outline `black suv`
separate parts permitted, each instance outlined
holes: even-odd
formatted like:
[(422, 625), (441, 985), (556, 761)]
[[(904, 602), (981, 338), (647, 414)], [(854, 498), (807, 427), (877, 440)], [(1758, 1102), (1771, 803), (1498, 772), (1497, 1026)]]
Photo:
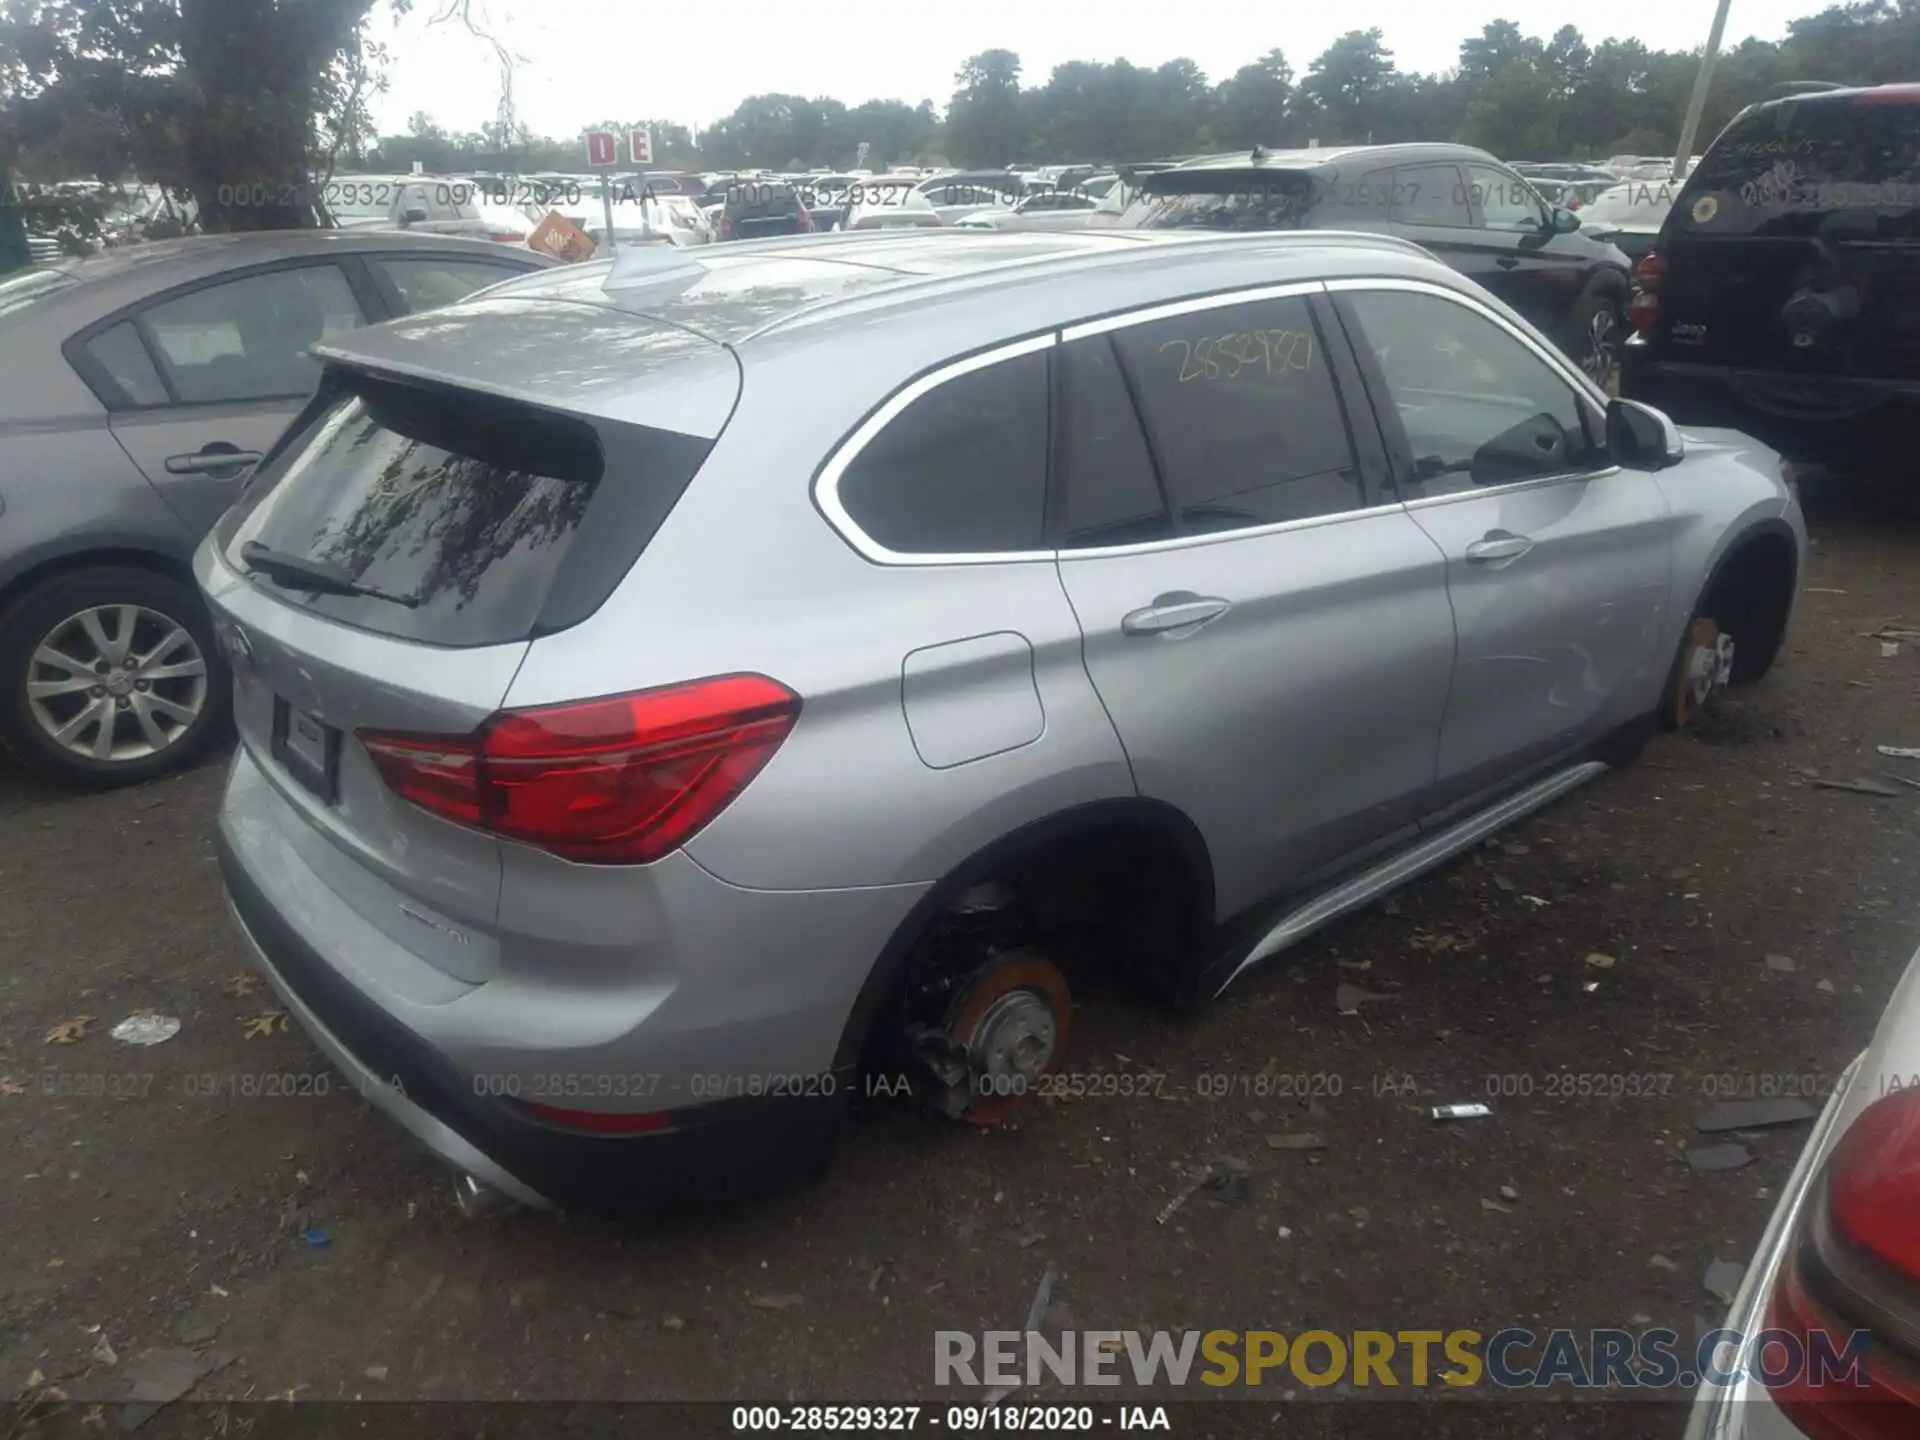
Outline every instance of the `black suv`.
[(1452, 144), (1395, 144), (1271, 152), (1262, 150), (1199, 158), (1137, 177), (1143, 194), (1116, 224), (1125, 228), (1190, 228), (1256, 231), (1304, 228), (1383, 231), (1411, 239), (1503, 300), (1558, 342), (1587, 374), (1603, 385), (1611, 376), (1625, 331), (1630, 262), (1614, 246), (1581, 233), (1578, 217), (1550, 205), (1518, 174), (1483, 150)]
[(1636, 331), (1623, 350), (1622, 392), (1659, 407), (1681, 423), (1727, 426), (1748, 432), (1791, 457), (1872, 470), (1904, 455), (1920, 403), (1920, 87), (1905, 84), (1796, 95), (1753, 105), (1736, 116), (1685, 182), (1649, 254), (1638, 263), (1630, 319)]

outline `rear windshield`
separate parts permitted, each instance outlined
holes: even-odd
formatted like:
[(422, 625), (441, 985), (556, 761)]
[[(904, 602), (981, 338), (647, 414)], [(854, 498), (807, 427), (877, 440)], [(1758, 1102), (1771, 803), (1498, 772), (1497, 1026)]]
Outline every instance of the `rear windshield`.
[(736, 182), (725, 189), (726, 212), (735, 219), (755, 219), (792, 217), (798, 215), (801, 201), (795, 189), (791, 185), (754, 182)]
[(1213, 172), (1160, 172), (1143, 178), (1144, 191), (1119, 221), (1124, 228), (1155, 229), (1198, 229), (1232, 231), (1265, 231), (1301, 228), (1315, 203), (1315, 187), (1310, 177), (1298, 172), (1255, 174), (1217, 171)]
[(1716, 140), (1688, 181), (1675, 223), (1699, 233), (1787, 237), (1862, 232), (1867, 238), (1913, 238), (1920, 205), (1920, 105), (1847, 97), (1798, 100), (1760, 107), (1740, 117)]
[(592, 613), (633, 563), (712, 446), (706, 439), (636, 426), (598, 426), (580, 418), (469, 392), (333, 371), (288, 436), (267, 457), (221, 529), (226, 558), (245, 573), (250, 544), (326, 565), (382, 595), (311, 594), (295, 586), (271, 585), (281, 599), (343, 623), (400, 638), (456, 648), (507, 643), (565, 628)]

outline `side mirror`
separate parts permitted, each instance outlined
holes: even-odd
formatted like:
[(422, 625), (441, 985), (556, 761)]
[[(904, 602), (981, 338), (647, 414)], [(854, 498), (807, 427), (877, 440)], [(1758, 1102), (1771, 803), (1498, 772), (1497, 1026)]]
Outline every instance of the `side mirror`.
[(1549, 229), (1552, 234), (1569, 234), (1579, 231), (1582, 227), (1582, 222), (1578, 215), (1565, 207), (1555, 206), (1549, 218)]
[(427, 222), (428, 218), (428, 211), (422, 207), (415, 206), (407, 208), (402, 214), (402, 225), (410, 225)]
[(1684, 458), (1685, 444), (1680, 432), (1671, 420), (1661, 411), (1635, 401), (1615, 398), (1609, 401), (1606, 414), (1606, 438), (1609, 455), (1623, 467), (1644, 470), (1659, 470), (1677, 464)]

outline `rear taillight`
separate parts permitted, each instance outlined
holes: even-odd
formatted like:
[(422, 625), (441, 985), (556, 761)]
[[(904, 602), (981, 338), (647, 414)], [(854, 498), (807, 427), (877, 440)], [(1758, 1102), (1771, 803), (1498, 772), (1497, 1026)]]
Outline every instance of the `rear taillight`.
[(766, 764), (795, 726), (802, 702), (791, 690), (761, 675), (732, 675), (603, 699), (496, 714), (469, 736), (455, 737), (363, 731), (358, 736), (385, 782), (399, 795), (434, 814), (579, 861), (608, 864), (647, 864), (677, 849), (724, 810)]
[(1628, 306), (1628, 322), (1638, 331), (1644, 334), (1657, 328), (1660, 316), (1659, 286), (1665, 272), (1665, 262), (1658, 252), (1650, 250), (1635, 266), (1633, 272), (1635, 288)]
[[(1920, 1211), (1920, 1090), (1905, 1090), (1880, 1098), (1858, 1115), (1828, 1161), (1823, 1191), (1812, 1196), (1791, 1253), (1775, 1284), (1766, 1327), (1792, 1336), (1807, 1362), (1769, 1390), (1775, 1403), (1813, 1440), (1907, 1440), (1920, 1432), (1920, 1356), (1904, 1355), (1893, 1333), (1874, 1333), (1869, 1347), (1856, 1346), (1851, 1337), (1876, 1314), (1911, 1312), (1911, 1299), (1889, 1312), (1888, 1297), (1915, 1294), (1920, 1280), (1920, 1235), (1915, 1234), (1914, 1216)], [(1819, 1355), (1845, 1357), (1851, 1345), (1859, 1359), (1858, 1367), (1818, 1363)]]

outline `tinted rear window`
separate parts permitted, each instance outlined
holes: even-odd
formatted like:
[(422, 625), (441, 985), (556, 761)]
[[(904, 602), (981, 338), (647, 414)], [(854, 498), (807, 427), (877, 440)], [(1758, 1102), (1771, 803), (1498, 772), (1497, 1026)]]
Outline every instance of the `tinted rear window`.
[(252, 543), (338, 568), (359, 583), (415, 603), (369, 596), (315, 595), (270, 583), (279, 598), (343, 623), (399, 638), (455, 647), (508, 643), (563, 628), (591, 614), (633, 563), (712, 446), (709, 440), (645, 427), (607, 425), (472, 393), (334, 371), (287, 439), (270, 454), (220, 531), (229, 563), (245, 571), (244, 549)]
[(1301, 228), (1317, 202), (1316, 187), (1307, 175), (1297, 172), (1262, 174), (1223, 171), (1163, 172), (1145, 178), (1145, 191), (1120, 219), (1122, 227), (1146, 229), (1198, 229), (1232, 231), (1266, 231)]
[(1760, 108), (1737, 119), (1715, 142), (1687, 183), (1675, 224), (1700, 233), (1796, 236), (1835, 230), (1862, 230), (1878, 238), (1911, 238), (1920, 204), (1920, 105), (1845, 98), (1794, 101)]

